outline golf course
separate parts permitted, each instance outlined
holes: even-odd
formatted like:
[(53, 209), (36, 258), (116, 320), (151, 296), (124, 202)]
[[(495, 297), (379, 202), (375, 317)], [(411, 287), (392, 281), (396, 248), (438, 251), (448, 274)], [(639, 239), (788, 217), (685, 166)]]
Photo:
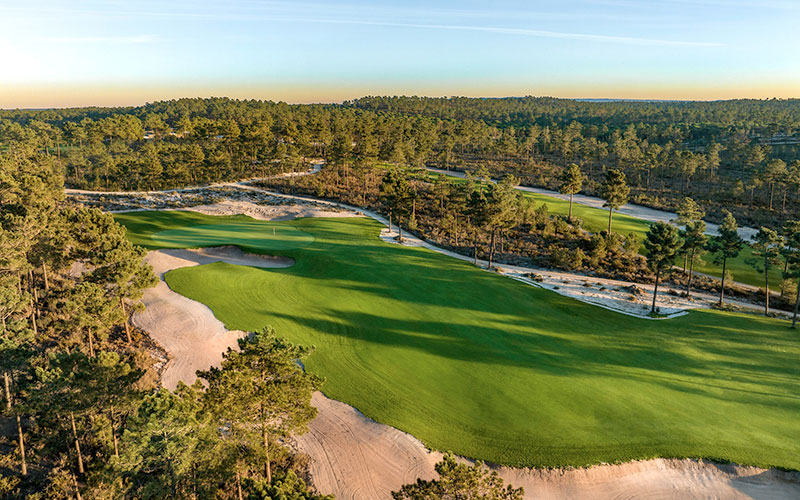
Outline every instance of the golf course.
[(132, 242), (150, 249), (235, 245), (248, 252), (293, 258), (292, 267), (271, 269), (215, 263), (172, 270), (165, 276), (170, 289), (208, 306), (228, 329), (254, 331), (269, 325), (292, 342), (316, 347), (304, 368), (325, 378), (324, 394), (353, 406), (369, 417), (410, 433), (434, 449), (511, 466), (575, 466), (658, 457), (693, 457), (761, 466), (800, 469), (800, 386), (800, 336), (782, 320), (702, 309), (668, 320), (643, 319), (619, 314), (506, 278), (426, 249), (389, 244), (379, 239), (380, 224), (368, 218), (307, 218), (281, 222), (259, 221), (243, 216), (217, 217), (184, 211), (116, 213)]

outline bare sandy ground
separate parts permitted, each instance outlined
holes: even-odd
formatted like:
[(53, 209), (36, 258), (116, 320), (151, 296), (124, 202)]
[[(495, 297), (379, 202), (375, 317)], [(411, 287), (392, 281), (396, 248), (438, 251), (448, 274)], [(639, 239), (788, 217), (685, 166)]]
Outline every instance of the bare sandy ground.
[(196, 206), (185, 209), (209, 215), (235, 215), (242, 214), (256, 219), (278, 221), (307, 217), (350, 217), (357, 216), (355, 212), (340, 210), (323, 210), (316, 206), (300, 204), (294, 205), (260, 205), (250, 202), (226, 200), (213, 204)]
[(234, 264), (262, 267), (288, 267), (294, 263), (291, 259), (260, 256), (246, 254), (236, 247), (219, 247), (196, 250), (161, 250), (149, 252), (145, 260), (152, 265), (156, 274), (160, 279), (156, 286), (145, 291), (142, 300), (146, 309), (133, 315), (132, 320), (135, 326), (144, 330), (168, 352), (171, 357), (162, 374), (162, 384), (169, 389), (174, 389), (181, 380), (190, 385), (196, 380), (195, 372), (219, 365), (223, 354), (229, 347), (235, 348), (239, 337), (244, 333), (239, 331), (228, 331), (207, 306), (171, 291), (163, 279), (166, 272), (173, 269), (223, 261)]

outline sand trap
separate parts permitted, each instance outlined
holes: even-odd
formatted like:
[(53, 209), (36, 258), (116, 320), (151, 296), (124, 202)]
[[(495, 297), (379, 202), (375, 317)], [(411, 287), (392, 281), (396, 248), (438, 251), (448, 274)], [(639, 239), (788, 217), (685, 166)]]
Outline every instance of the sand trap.
[(160, 279), (156, 286), (145, 291), (142, 299), (145, 309), (132, 315), (133, 325), (144, 330), (168, 352), (171, 358), (162, 373), (162, 384), (169, 389), (174, 389), (181, 380), (190, 385), (196, 380), (196, 371), (219, 365), (223, 354), (229, 347), (235, 348), (239, 337), (244, 333), (240, 331), (228, 331), (208, 307), (174, 292), (169, 288), (164, 280), (164, 274), (169, 270), (221, 261), (239, 265), (245, 265), (269, 268), (288, 267), (294, 263), (291, 259), (247, 254), (236, 247), (228, 246), (195, 250), (177, 249), (150, 251), (145, 260), (152, 265), (156, 274)]
[[(748, 467), (728, 466), (693, 460), (655, 459), (616, 465), (603, 465), (582, 469), (520, 469), (501, 467), (496, 469), (508, 484), (525, 487), (526, 499), (748, 499), (800, 499), (800, 484), (798, 474)], [(297, 440), (299, 449), (311, 457), (310, 472), (314, 486), (320, 493), (333, 494), (339, 500), (389, 500), (392, 492), (419, 477), (426, 479), (435, 477), (434, 464), (441, 459), (442, 453), (427, 450), (423, 444), (411, 435), (369, 419), (353, 408), (317, 393), (311, 401), (319, 409), (319, 416), (310, 424), (310, 432)]]
[(227, 200), (210, 205), (203, 205), (187, 208), (188, 210), (210, 215), (234, 215), (243, 214), (258, 220), (283, 221), (306, 217), (354, 217), (359, 215), (354, 212), (338, 210), (324, 210), (315, 206), (298, 204), (294, 205), (259, 205), (251, 202)]

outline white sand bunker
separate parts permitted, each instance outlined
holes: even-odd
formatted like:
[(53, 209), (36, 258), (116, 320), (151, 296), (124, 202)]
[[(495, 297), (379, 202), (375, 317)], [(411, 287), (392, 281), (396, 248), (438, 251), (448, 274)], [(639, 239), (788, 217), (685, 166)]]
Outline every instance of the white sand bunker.
[(203, 205), (187, 208), (189, 210), (209, 215), (234, 215), (243, 214), (255, 219), (279, 221), (307, 217), (354, 217), (360, 215), (354, 212), (343, 210), (326, 210), (312, 204), (272, 205), (259, 205), (251, 202), (226, 200), (210, 205)]
[(174, 292), (169, 288), (163, 278), (168, 270), (222, 261), (233, 264), (271, 268), (284, 268), (293, 265), (293, 259), (247, 254), (236, 247), (228, 246), (193, 250), (177, 249), (150, 251), (145, 260), (152, 265), (156, 274), (160, 279), (156, 286), (145, 291), (142, 300), (145, 310), (134, 314), (132, 320), (137, 327), (143, 329), (167, 351), (171, 358), (162, 374), (162, 384), (169, 389), (174, 389), (181, 380), (190, 385), (196, 380), (196, 371), (219, 365), (224, 351), (237, 346), (237, 339), (244, 334), (239, 331), (228, 331), (208, 307)]
[[(500, 467), (496, 469), (506, 483), (524, 487), (526, 499), (550, 500), (563, 499), (664, 499), (674, 500), (695, 499), (800, 499), (800, 484), (795, 473), (719, 464), (695, 460), (655, 459), (615, 465), (602, 465), (579, 469), (535, 469)], [(310, 473), (315, 488), (321, 493), (334, 495), (339, 500), (390, 500), (392, 492), (420, 477), (427, 480), (435, 477), (434, 464), (443, 456), (438, 451), (430, 451), (416, 438), (392, 427), (374, 422), (353, 408), (317, 393), (311, 401), (319, 410), (318, 417), (309, 425), (310, 432), (298, 438), (298, 448), (311, 457)]]
[[(499, 468), (499, 472), (509, 483), (524, 487), (528, 499), (606, 499), (629, 498), (685, 499), (715, 498), (720, 499), (781, 499), (800, 498), (800, 485), (797, 481), (797, 474), (746, 467), (725, 466), (691, 460), (656, 459), (619, 465), (603, 465), (586, 469), (554, 470)], [(429, 479), (435, 476), (434, 465), (442, 456), (439, 452), (429, 450), (417, 439), (392, 427), (372, 421), (353, 408), (315, 393), (312, 402), (320, 412), (310, 426), (310, 432), (297, 440), (299, 450), (310, 456), (313, 485), (320, 493), (335, 494), (338, 500), (390, 500), (392, 492), (420, 477)], [(263, 267), (289, 267), (291, 260), (249, 255), (234, 247), (222, 247), (197, 250), (163, 250), (149, 252), (147, 259), (162, 280), (144, 294), (145, 311), (134, 315), (134, 324), (145, 330), (166, 349), (172, 358), (162, 376), (162, 384), (171, 390), (181, 381), (194, 383), (196, 370), (218, 366), (226, 349), (236, 347), (236, 341), (244, 332), (226, 330), (210, 309), (169, 289), (163, 279), (163, 274), (172, 269), (219, 261)]]

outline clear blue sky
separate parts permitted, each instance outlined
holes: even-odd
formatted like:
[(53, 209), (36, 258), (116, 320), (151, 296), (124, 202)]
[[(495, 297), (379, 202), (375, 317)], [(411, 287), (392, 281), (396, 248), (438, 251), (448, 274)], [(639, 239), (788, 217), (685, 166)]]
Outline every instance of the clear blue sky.
[(189, 1), (184, 0), (94, 1), (0, 1), (0, 107), (88, 104), (139, 104), (145, 101), (181, 96), (210, 95), (280, 99), (295, 102), (337, 101), (367, 94), (484, 95), (553, 95), (567, 97), (704, 98), (800, 96), (800, 0), (686, 0), (436, 1)]

